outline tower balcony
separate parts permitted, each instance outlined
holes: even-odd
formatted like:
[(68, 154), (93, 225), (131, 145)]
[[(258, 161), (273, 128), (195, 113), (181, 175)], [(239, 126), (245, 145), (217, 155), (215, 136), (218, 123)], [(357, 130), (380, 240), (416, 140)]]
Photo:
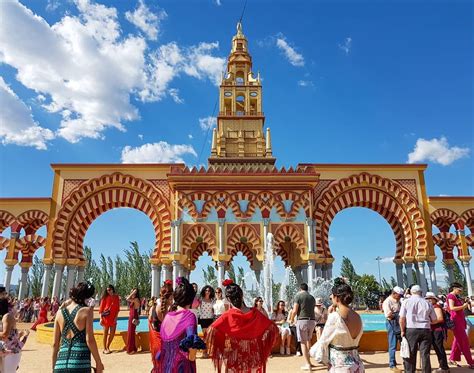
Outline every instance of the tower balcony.
[(239, 117), (254, 117), (252, 118), (259, 117), (264, 117), (264, 113), (263, 112), (251, 111), (220, 111), (218, 116), (222, 118)]

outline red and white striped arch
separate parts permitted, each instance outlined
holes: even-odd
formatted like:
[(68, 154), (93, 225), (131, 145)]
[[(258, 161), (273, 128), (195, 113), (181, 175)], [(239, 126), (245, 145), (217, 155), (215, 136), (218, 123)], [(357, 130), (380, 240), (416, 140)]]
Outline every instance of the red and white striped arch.
[(446, 208), (441, 208), (436, 210), (430, 215), (430, 219), (431, 223), (437, 227), (441, 232), (449, 232), (450, 227), (458, 222), (459, 218), (458, 214), (451, 210)]
[(8, 212), (9, 211), (0, 210), (0, 234), (4, 230), (9, 227), (16, 222), (15, 216)]
[(187, 255), (189, 255), (188, 252), (191, 252), (191, 266), (194, 267), (195, 263), (204, 252), (208, 252), (210, 256), (217, 253), (216, 238), (209, 228), (204, 224), (196, 224), (191, 227), (183, 236), (182, 242), (182, 246), (183, 252)]
[(227, 251), (229, 255), (234, 256), (240, 251), (244, 254), (252, 265), (256, 254), (259, 252), (262, 252), (262, 245), (257, 232), (253, 226), (249, 224), (239, 224), (235, 226), (230, 232), (227, 239)]
[(314, 218), (316, 222), (316, 244), (319, 252), (326, 258), (332, 257), (329, 245), (329, 228), (333, 219), (338, 212), (348, 207), (364, 207), (369, 208), (377, 212), (387, 220), (393, 229), (397, 243), (396, 259), (406, 256), (411, 257), (427, 255), (427, 237), (422, 213), (417, 202), (404, 188), (393, 181), (380, 176), (366, 173), (361, 173), (332, 183), (320, 197), (314, 203), (315, 209)]
[(35, 234), (28, 234), (17, 240), (16, 242), (14, 254), (14, 259), (18, 259), (18, 255), (21, 251), (22, 256), (21, 263), (32, 263), (32, 261), (34, 254), (40, 247), (44, 247), (46, 244), (46, 238), (42, 236)]
[(17, 221), (22, 225), (25, 230), (27, 235), (35, 232), (41, 227), (48, 224), (49, 218), (48, 214), (43, 211), (39, 210), (29, 210), (24, 212), (18, 216)]
[(432, 236), (433, 240), (433, 244), (437, 246), (442, 250), (443, 260), (452, 259), (454, 258), (453, 253), (454, 248), (459, 246), (460, 243), (459, 238), (456, 234), (448, 232), (441, 232)]
[(474, 235), (474, 209), (470, 209), (463, 212), (460, 218), (469, 229), (472, 235), (473, 233)]
[(151, 219), (155, 233), (155, 246), (152, 258), (158, 258), (161, 252), (169, 251), (170, 247), (171, 224), (171, 215), (169, 209), (169, 203), (159, 190), (150, 183), (142, 179), (120, 173), (113, 173), (98, 178), (92, 179), (82, 185), (65, 200), (58, 214), (53, 233), (53, 257), (64, 259), (78, 259), (83, 260), (83, 241), (87, 230), (91, 224), (99, 215), (113, 208), (124, 207), (133, 208), (143, 212)]
[(292, 246), (287, 244), (290, 242), (294, 244), (294, 249), (298, 249), (301, 255), (307, 251), (305, 242), (304, 233), (291, 224), (281, 224), (275, 231), (274, 238), (276, 250), (277, 255), (281, 256), (286, 265), (291, 265), (290, 260), (291, 255), (288, 251), (288, 248)]

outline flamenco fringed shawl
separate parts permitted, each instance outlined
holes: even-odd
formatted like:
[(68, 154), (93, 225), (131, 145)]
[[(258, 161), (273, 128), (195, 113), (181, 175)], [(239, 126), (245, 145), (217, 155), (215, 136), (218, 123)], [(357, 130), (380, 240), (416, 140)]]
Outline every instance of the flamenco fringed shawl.
[(208, 348), (208, 352), (218, 372), (221, 372), (223, 363), (228, 371), (238, 373), (245, 373), (253, 371), (262, 372), (266, 372), (266, 362), (270, 354), (276, 338), (278, 335), (278, 329), (276, 325), (259, 311), (253, 308), (250, 312), (244, 313), (238, 309), (230, 309), (218, 318), (207, 331), (206, 340), (206, 344)]
[(190, 327), (196, 328), (196, 319), (195, 314), (188, 310), (182, 310), (176, 311), (168, 312), (165, 317), (161, 326), (160, 333), (162, 341), (167, 341), (172, 340), (176, 338), (185, 332)]

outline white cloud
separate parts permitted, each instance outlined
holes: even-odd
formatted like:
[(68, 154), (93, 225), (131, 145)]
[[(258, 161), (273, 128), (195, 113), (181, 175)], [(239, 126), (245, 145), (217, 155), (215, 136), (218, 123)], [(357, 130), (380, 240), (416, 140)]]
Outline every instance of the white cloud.
[(168, 92), (169, 94), (172, 98), (174, 102), (179, 104), (184, 103), (184, 101), (183, 99), (179, 97), (179, 89), (174, 88), (170, 88)]
[(221, 6), (221, 0), (215, 0), (215, 4), (219, 6)]
[(218, 47), (218, 43), (201, 43), (196, 46), (181, 48), (174, 42), (162, 45), (158, 49), (150, 50), (144, 37), (132, 34), (123, 35), (115, 8), (92, 3), (88, 0), (75, 0), (79, 12), (77, 16), (67, 14), (52, 26), (17, 1), (0, 1), (0, 11), (2, 18), (0, 25), (0, 63), (8, 64), (17, 70), (16, 79), (24, 86), (37, 94), (36, 103), (49, 112), (59, 114), (62, 119), (56, 134), (73, 143), (83, 138), (103, 138), (105, 130), (112, 127), (125, 132), (125, 122), (140, 119), (139, 111), (131, 102), (135, 95), (143, 102), (158, 101), (169, 95), (176, 102), (181, 101), (177, 91), (168, 87), (171, 81), (182, 74), (202, 79), (209, 79), (217, 85), (226, 59), (210, 55)]
[(158, 35), (159, 31), (160, 22), (167, 17), (167, 13), (163, 10), (159, 10), (156, 14), (147, 6), (143, 0), (139, 0), (138, 6), (134, 12), (126, 12), (125, 15), (126, 19), (133, 24), (138, 28), (145, 33), (150, 40), (157, 40)]
[(48, 129), (40, 127), (34, 120), (30, 109), (15, 93), (5, 82), (1, 76), (0, 78), (0, 138), (3, 144), (15, 144), (23, 146), (32, 146), (38, 149), (43, 150), (47, 148), (47, 141), (53, 139), (54, 135), (52, 131)]
[(384, 257), (379, 261), (382, 263), (393, 263), (394, 258), (393, 256), (391, 257)]
[(428, 141), (420, 137), (416, 142), (414, 150), (408, 154), (408, 159), (407, 163), (415, 163), (427, 161), (440, 164), (444, 166), (450, 165), (452, 163), (457, 160), (469, 156), (470, 148), (463, 148), (455, 146), (450, 147), (446, 138), (442, 137), (438, 139), (434, 138)]
[(202, 130), (206, 131), (212, 128), (217, 125), (217, 121), (216, 117), (209, 116), (204, 118), (199, 118), (199, 124)]
[(141, 140), (143, 140), (143, 134), (138, 134), (138, 138)]
[(193, 135), (192, 134), (188, 134), (188, 138), (191, 139), (193, 139)]
[(173, 145), (163, 141), (156, 143), (150, 143), (134, 148), (130, 146), (126, 146), (122, 151), (121, 158), (122, 163), (179, 163), (184, 162), (181, 156), (188, 154), (197, 157), (197, 155), (194, 149), (191, 145)]
[(298, 86), (305, 87), (310, 87), (314, 86), (314, 83), (310, 80), (300, 80), (297, 82)]
[(333, 242), (337, 239), (335, 237), (331, 236), (329, 236), (328, 241), (329, 242)]
[(304, 66), (305, 62), (303, 56), (294, 49), (294, 47), (290, 46), (283, 35), (279, 34), (276, 39), (276, 44), (279, 49), (283, 51), (284, 54), (288, 60), (293, 66), (297, 66), (299, 67)]
[(343, 43), (338, 45), (341, 50), (347, 55), (350, 53), (352, 44), (352, 38), (350, 37), (346, 37), (348, 38), (345, 38)]

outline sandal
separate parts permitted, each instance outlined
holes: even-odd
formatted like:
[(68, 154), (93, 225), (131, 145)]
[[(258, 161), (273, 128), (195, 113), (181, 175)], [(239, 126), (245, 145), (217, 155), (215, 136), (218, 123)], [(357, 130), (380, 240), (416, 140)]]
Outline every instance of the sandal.
[(455, 361), (449, 360), (448, 363), (450, 365), (458, 367), (460, 367), (462, 366)]

